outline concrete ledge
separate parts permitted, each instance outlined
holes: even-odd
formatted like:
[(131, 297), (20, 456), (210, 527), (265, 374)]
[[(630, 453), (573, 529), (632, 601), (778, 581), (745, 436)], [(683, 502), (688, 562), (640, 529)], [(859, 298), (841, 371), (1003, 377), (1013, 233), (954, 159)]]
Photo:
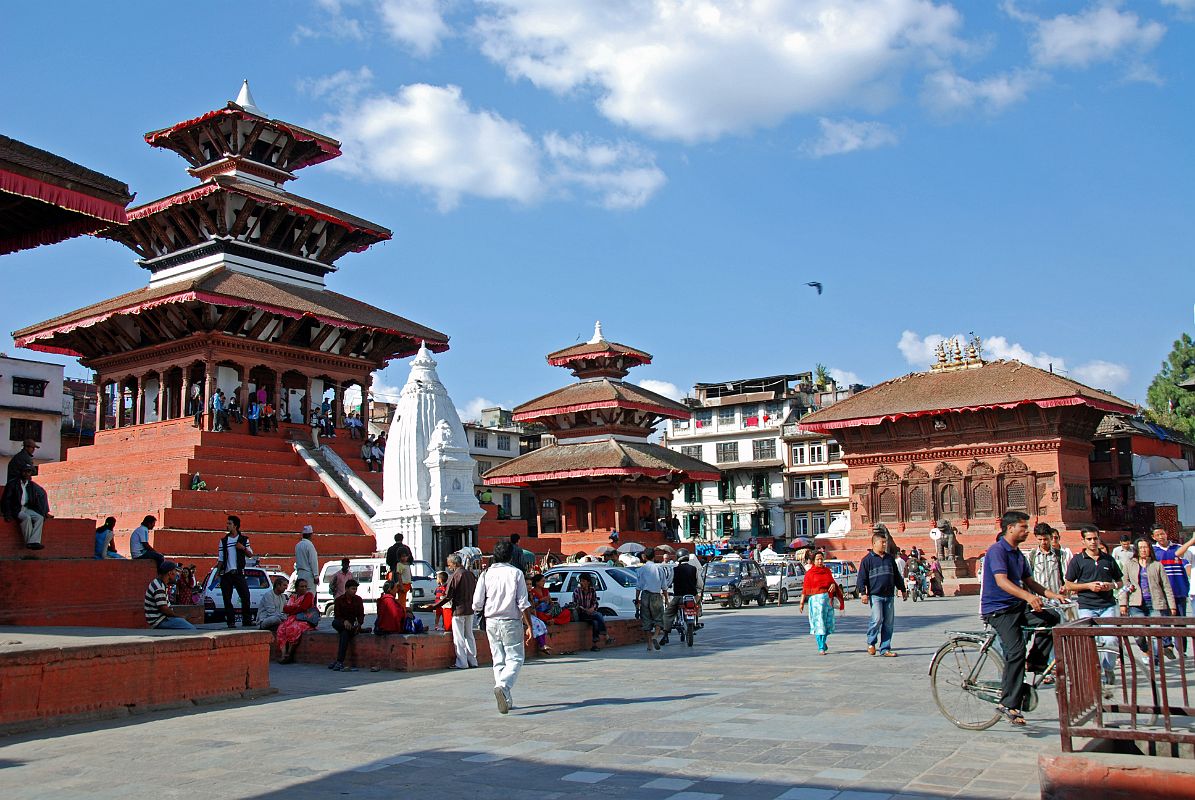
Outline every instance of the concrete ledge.
[[(429, 632), (424, 634), (379, 636), (367, 632), (358, 635), (352, 642), (346, 660), (346, 666), (410, 672), (445, 669), (454, 662), (455, 653), (450, 633)], [(339, 636), (333, 631), (321, 629), (304, 634), (295, 650), (296, 662), (327, 665), (335, 659)], [(555, 653), (588, 651), (591, 645), (591, 627), (584, 622), (549, 626), (549, 645)], [(610, 635), (617, 641), (613, 647), (645, 643), (645, 637), (638, 620), (610, 620), (607, 624)], [(476, 631), (479, 664), (487, 665), (492, 663), (485, 631)], [(534, 643), (528, 649), (527, 658), (541, 657)], [(276, 647), (272, 653), (277, 656)]]
[(119, 633), (109, 630), (72, 629), (61, 633), (46, 629), (8, 629), (0, 632), (6, 643), (0, 649), (0, 732), (67, 721), (125, 714), (256, 695), (269, 691), (269, 657), (271, 638), (266, 632), (213, 632), (191, 633), (156, 631)]
[(1043, 800), (1186, 800), (1195, 800), (1195, 763), (1187, 759), (1094, 752), (1066, 753), (1056, 752), (1039, 755), (1039, 778)]

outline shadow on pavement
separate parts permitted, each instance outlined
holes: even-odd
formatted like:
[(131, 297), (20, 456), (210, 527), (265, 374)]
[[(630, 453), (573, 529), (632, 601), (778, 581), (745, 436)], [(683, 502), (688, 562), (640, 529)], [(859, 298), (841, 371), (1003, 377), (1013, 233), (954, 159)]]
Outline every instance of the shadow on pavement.
[[(610, 705), (630, 705), (644, 703), (669, 702), (716, 696), (711, 692), (706, 693), (692, 693), (680, 695), (633, 697), (609, 697), (593, 698), (573, 703), (558, 703), (538, 705), (519, 705), (520, 717), (595, 706)], [(528, 709), (539, 709), (534, 711), (528, 711)]]

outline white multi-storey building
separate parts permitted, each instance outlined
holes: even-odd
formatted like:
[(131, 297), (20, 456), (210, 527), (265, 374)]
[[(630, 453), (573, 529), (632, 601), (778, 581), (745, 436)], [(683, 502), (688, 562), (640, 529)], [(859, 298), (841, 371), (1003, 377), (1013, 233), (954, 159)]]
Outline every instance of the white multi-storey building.
[(670, 421), (664, 440), (665, 446), (720, 467), (722, 480), (683, 484), (674, 496), (673, 511), (680, 520), (682, 537), (693, 539), (719, 539), (744, 540), (757, 536), (784, 537), (785, 529), (783, 505), (785, 456), (781, 440), (783, 423), (813, 406), (812, 373), (801, 373), (694, 385), (694, 397), (684, 401), (695, 410), (692, 421)]
[[(521, 438), (524, 434), (522, 427), (512, 421), (510, 410), (495, 407), (482, 410), (480, 420), (463, 423), (469, 443), (469, 451), (477, 465), (474, 479), (476, 491), (480, 492), (486, 486), (481, 476), (491, 469), (519, 455), (521, 451)], [(523, 518), (523, 492), (513, 487), (491, 487), (492, 500), (510, 519)]]
[(788, 419), (782, 429), (785, 487), (785, 530), (788, 537), (815, 537), (827, 535), (845, 534), (849, 529), (849, 495), (848, 472), (839, 443), (826, 435), (802, 431), (797, 420), (809, 411), (827, 406), (862, 390), (862, 386), (838, 387), (831, 381), (827, 387), (815, 393), (813, 407)]
[(35, 462), (60, 461), (64, 402), (63, 381), (64, 367), (59, 364), (13, 358), (0, 354), (0, 467), (7, 469), (8, 461), (22, 448), (24, 439), (33, 439), (38, 445)]

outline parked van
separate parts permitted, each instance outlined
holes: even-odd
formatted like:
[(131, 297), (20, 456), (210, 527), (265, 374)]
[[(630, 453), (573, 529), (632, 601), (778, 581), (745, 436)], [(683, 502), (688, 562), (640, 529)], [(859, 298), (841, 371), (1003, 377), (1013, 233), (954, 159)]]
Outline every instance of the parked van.
[[(367, 613), (376, 613), (376, 604), (381, 595), (383, 585), (387, 578), (388, 567), (384, 558), (361, 558), (349, 560), (349, 570), (352, 577), (359, 582), (358, 596), (362, 598)], [(412, 563), (412, 589), (407, 599), (413, 609), (427, 606), (434, 602), (435, 586), (434, 572), (428, 562), (419, 560)], [(321, 570), (316, 591), (317, 606), (324, 616), (332, 616), (333, 600), (329, 585), (331, 576), (341, 569), (340, 560), (328, 561)]]

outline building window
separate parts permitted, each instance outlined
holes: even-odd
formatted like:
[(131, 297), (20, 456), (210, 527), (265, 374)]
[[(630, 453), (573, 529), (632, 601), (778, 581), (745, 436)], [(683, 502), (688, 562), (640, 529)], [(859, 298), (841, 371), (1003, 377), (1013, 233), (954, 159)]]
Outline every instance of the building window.
[(798, 466), (806, 464), (806, 446), (803, 444), (795, 444), (791, 446), (792, 464)]
[(841, 461), (841, 447), (838, 442), (831, 440), (827, 442), (827, 460), (832, 462)]
[(753, 475), (752, 486), (752, 497), (757, 499), (771, 497), (770, 484), (766, 473), (757, 473)]
[(716, 443), (716, 459), (718, 463), (736, 462), (739, 460), (738, 449), (738, 442), (732, 442)]
[(702, 531), (702, 527), (703, 515), (699, 514), (690, 514), (686, 516), (687, 524), (687, 530), (690, 538), (700, 538)]
[(17, 395), (36, 397), (44, 397), (47, 381), (27, 378), (13, 377), (12, 382), (12, 394)]
[(718, 499), (722, 501), (734, 500), (734, 489), (731, 477), (727, 476), (723, 476), (718, 483)]
[(806, 480), (803, 478), (797, 478), (792, 480), (792, 497), (796, 500), (803, 500), (808, 499), (808, 486)]
[(673, 430), (687, 430), (689, 427), (689, 420), (673, 420)]
[(736, 420), (734, 407), (722, 407), (718, 409), (718, 420), (719, 426), (733, 426)]
[(977, 517), (988, 517), (993, 515), (993, 499), (991, 487), (986, 484), (981, 484), (974, 489), (973, 494), (973, 515)]
[(693, 445), (691, 446), (681, 446), (680, 451), (683, 455), (697, 459), (701, 459), (702, 455), (702, 449), (701, 445)]
[(808, 537), (809, 529), (809, 520), (807, 514), (800, 514), (792, 516), (793, 521), (792, 532), (794, 537)]
[(37, 442), (42, 442), (42, 421), (17, 418), (12, 418), (9, 425), (10, 441), (14, 441), (18, 442), (27, 439), (32, 439)]
[(780, 424), (783, 410), (783, 403), (772, 402), (766, 404), (764, 412), (764, 422), (771, 424)]
[(880, 494), (878, 499), (879, 503), (879, 515), (881, 520), (886, 521), (895, 521), (897, 517), (897, 501), (896, 496), (891, 489), (884, 489)]
[(1066, 508), (1076, 510), (1086, 510), (1087, 506), (1087, 496), (1086, 485), (1082, 484), (1065, 484), (1066, 498)]
[(700, 500), (701, 488), (700, 490), (701, 483), (684, 483), (684, 491), (683, 496), (685, 502), (690, 504), (699, 502)]
[(943, 514), (959, 514), (959, 496), (953, 485), (947, 485), (942, 488), (941, 495), (941, 510)]
[(818, 463), (823, 463), (825, 460), (825, 448), (823, 443), (810, 443), (808, 449), (809, 463), (813, 464)]
[(763, 439), (752, 441), (753, 456), (753, 460), (775, 459), (776, 455), (776, 439)]
[(496, 445), (498, 450), (509, 451), (511, 448), (511, 439), (509, 435), (502, 434), (498, 434), (496, 438), (497, 440)]
[(488, 434), (480, 431), (475, 431), (474, 436), (474, 446), (477, 448), (488, 448)]
[(811, 498), (822, 498), (826, 496), (826, 481), (824, 476), (815, 476), (809, 480), (810, 494)]
[(1006, 491), (1006, 509), (1023, 511), (1027, 509), (1027, 500), (1025, 484), (1019, 481), (1014, 481), (1008, 484)]
[(503, 493), (501, 496), (501, 505), (507, 517), (510, 517), (512, 512), (512, 495), (509, 493)]
[(754, 534), (766, 536), (771, 535), (770, 516), (769, 512), (765, 510), (752, 512), (751, 519), (752, 531)]
[(479, 475), (483, 475), (493, 467), (492, 461), (480, 460), (477, 462), (477, 466)]
[(814, 537), (825, 534), (827, 529), (827, 518), (825, 512), (819, 512), (811, 515), (812, 519), (812, 534)]
[(695, 424), (696, 428), (706, 428), (712, 426), (712, 411), (708, 410), (698, 410), (695, 415)]
[(910, 490), (909, 495), (909, 514), (911, 520), (923, 520), (928, 517), (926, 491), (923, 487), (917, 486)]
[(839, 474), (833, 474), (828, 476), (827, 485), (828, 496), (833, 497), (841, 497), (845, 496), (842, 476)]

